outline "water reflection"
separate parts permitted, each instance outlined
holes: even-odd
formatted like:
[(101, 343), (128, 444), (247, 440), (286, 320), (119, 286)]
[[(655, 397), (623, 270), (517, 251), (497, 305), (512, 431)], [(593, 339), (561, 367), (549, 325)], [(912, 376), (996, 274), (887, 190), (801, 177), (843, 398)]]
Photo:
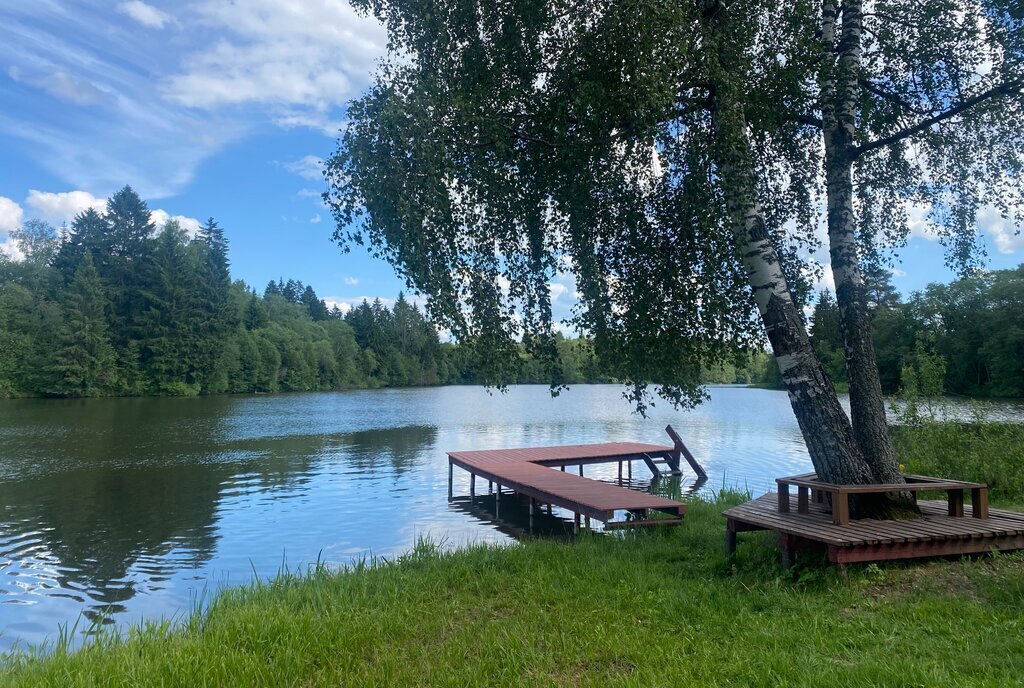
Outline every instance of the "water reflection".
[[(284, 563), (294, 569), (319, 560), (340, 565), (366, 553), (393, 555), (408, 549), (419, 536), (427, 535), (452, 544), (507, 540), (529, 529), (528, 509), (503, 499), (499, 519), (485, 498), (472, 505), (447, 501), (447, 450), (631, 440), (665, 443), (664, 427), (671, 422), (710, 474), (707, 490), (732, 485), (758, 492), (769, 489), (775, 476), (808, 469), (807, 455), (785, 394), (766, 390), (713, 388), (709, 404), (682, 414), (658, 404), (646, 419), (635, 416), (617, 386), (583, 386), (552, 399), (545, 387), (518, 387), (503, 396), (472, 387), (192, 399), (28, 400), (0, 401), (0, 651), (52, 637), (60, 625), (102, 615), (117, 623), (179, 615), (220, 586), (273, 575)], [(645, 467), (635, 465), (632, 486), (677, 497), (695, 488), (692, 475), (651, 485)], [(572, 515), (535, 513), (534, 534), (561, 534)], [(586, 476), (615, 482), (617, 465), (589, 466)], [(468, 477), (456, 475), (456, 494), (468, 494)]]
[[(573, 531), (574, 513), (556, 506), (536, 504), (531, 515), (528, 497), (504, 491), (500, 502), (490, 487), (488, 492), (480, 495), (473, 499), (466, 495), (455, 495), (450, 501), (451, 508), (488, 524), (507, 536), (517, 539), (540, 537), (559, 539), (570, 539), (574, 537)], [(644, 477), (604, 480), (609, 483), (682, 501), (698, 493), (708, 483), (706, 478), (693, 479), (676, 475), (669, 475), (656, 478)], [(600, 531), (604, 526), (598, 521), (584, 519), (584, 526)], [(619, 512), (614, 520), (626, 520), (626, 514)]]

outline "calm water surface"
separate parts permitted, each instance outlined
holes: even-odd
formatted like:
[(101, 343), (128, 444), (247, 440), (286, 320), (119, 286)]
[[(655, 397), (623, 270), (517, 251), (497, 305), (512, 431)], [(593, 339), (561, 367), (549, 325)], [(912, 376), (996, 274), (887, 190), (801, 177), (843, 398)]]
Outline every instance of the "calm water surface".
[[(662, 428), (672, 422), (711, 476), (706, 489), (729, 485), (763, 493), (777, 476), (811, 467), (784, 392), (728, 387), (711, 388), (711, 401), (692, 412), (674, 412), (660, 404), (645, 419), (633, 415), (618, 386), (579, 386), (552, 400), (546, 387), (525, 386), (503, 395), (468, 387), (188, 399), (34, 400), (0, 401), (0, 652), (54, 638), (61, 624), (86, 629), (92, 622), (127, 624), (141, 619), (178, 618), (220, 587), (323, 561), (340, 565), (367, 554), (391, 556), (408, 549), (419, 535), (452, 544), (508, 540), (522, 530), (526, 520), (503, 499), (502, 521), (493, 518), (493, 501), (447, 500), (447, 450), (627, 440), (667, 442)], [(633, 470), (634, 487), (652, 490), (650, 473), (638, 463)], [(558, 512), (536, 526), (552, 533), (563, 532), (566, 523)], [(694, 485), (690, 474), (679, 485), (663, 481), (652, 489), (685, 492)], [(617, 478), (615, 466), (588, 468), (589, 477)], [(468, 476), (456, 470), (455, 495), (468, 494)]]

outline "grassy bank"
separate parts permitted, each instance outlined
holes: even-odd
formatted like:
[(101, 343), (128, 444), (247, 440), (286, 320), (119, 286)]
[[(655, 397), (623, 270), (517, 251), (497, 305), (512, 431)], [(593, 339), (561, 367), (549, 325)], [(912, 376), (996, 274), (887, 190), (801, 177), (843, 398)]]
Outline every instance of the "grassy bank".
[(444, 686), (513, 685), (754, 686), (1002, 686), (1015, 684), (1024, 673), (1024, 558), (1013, 556), (928, 564), (854, 567), (845, 581), (814, 558), (798, 560), (796, 580), (782, 574), (768, 533), (742, 536), (736, 563), (727, 562), (722, 552), (723, 523), (719, 512), (737, 497), (692, 504), (685, 527), (621, 537), (583, 537), (576, 545), (541, 540), (504, 548), (480, 547), (449, 553), (424, 544), (394, 563), (339, 572), (322, 571), (229, 590), (216, 598), (207, 614), (194, 616), (181, 627), (156, 626), (133, 632), (124, 641), (109, 637), (72, 654), (59, 649), (45, 659), (21, 659), (9, 665), (5, 682), (15, 686), (260, 685), (419, 685)]
[(909, 472), (983, 482), (989, 485), (992, 499), (1011, 505), (1024, 506), (1024, 424), (990, 422), (976, 423), (923, 421), (906, 426), (896, 426), (892, 430), (897, 451)]

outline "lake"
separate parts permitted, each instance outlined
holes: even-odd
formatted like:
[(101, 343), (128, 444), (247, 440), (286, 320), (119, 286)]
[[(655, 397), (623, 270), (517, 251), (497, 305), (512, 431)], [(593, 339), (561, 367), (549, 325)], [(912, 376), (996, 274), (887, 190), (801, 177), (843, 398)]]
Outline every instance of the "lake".
[[(523, 514), (503, 502), (501, 522), (494, 519), (492, 499), (468, 504), (468, 474), (455, 471), (455, 501), (447, 501), (447, 450), (631, 440), (668, 443), (663, 427), (671, 422), (710, 475), (704, 489), (734, 486), (759, 494), (771, 488), (775, 477), (811, 468), (804, 445), (784, 392), (734, 387), (711, 387), (711, 401), (692, 411), (677, 412), (660, 402), (644, 419), (633, 414), (618, 385), (576, 386), (553, 399), (545, 386), (512, 387), (504, 396), (474, 386), (233, 397), (0, 401), (0, 652), (54, 638), (60, 625), (86, 630), (91, 624), (131, 623), (142, 619), (181, 618), (219, 587), (272, 576), (283, 567), (300, 570), (318, 561), (339, 565), (367, 555), (393, 556), (407, 549), (425, 535), (449, 545), (509, 541), (526, 526)], [(544, 533), (561, 534), (572, 516), (558, 511), (535, 526)], [(676, 494), (693, 488), (692, 474), (680, 481), (659, 481), (652, 489)], [(651, 475), (639, 462), (633, 468), (633, 487), (651, 490)], [(616, 466), (589, 467), (587, 476), (615, 480)]]

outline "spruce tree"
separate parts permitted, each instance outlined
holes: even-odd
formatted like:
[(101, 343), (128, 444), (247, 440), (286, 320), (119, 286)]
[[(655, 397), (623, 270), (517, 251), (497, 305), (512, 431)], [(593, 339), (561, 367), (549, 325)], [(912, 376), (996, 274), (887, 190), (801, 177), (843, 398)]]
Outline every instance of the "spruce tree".
[(115, 389), (117, 377), (115, 352), (109, 340), (107, 321), (108, 304), (103, 285), (89, 255), (85, 254), (64, 296), (64, 322), (59, 332), (52, 370), (57, 379), (50, 392), (62, 396), (99, 396), (112, 393)]

